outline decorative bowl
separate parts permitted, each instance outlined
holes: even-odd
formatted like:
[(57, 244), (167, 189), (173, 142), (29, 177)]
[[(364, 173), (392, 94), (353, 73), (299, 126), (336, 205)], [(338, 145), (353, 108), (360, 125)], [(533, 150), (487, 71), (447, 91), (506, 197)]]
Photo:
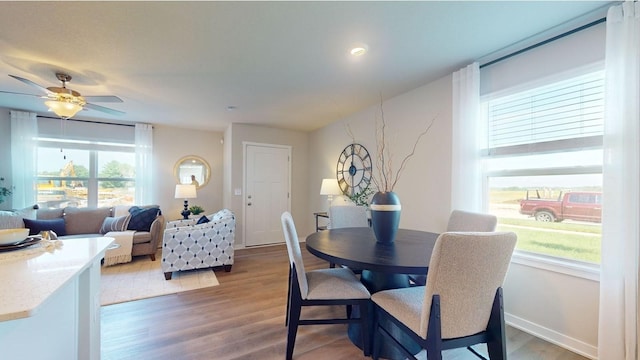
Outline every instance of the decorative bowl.
[(29, 234), (29, 228), (16, 228), (14, 229), (0, 229), (0, 245), (7, 245), (14, 244), (21, 241), (26, 239)]

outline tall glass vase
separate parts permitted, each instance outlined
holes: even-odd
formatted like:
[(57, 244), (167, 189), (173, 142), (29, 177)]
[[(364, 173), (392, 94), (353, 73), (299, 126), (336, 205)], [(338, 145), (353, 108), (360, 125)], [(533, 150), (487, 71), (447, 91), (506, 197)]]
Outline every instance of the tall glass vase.
[(378, 243), (389, 244), (394, 242), (399, 225), (401, 210), (401, 205), (398, 196), (393, 192), (377, 192), (372, 199), (370, 207), (372, 227)]

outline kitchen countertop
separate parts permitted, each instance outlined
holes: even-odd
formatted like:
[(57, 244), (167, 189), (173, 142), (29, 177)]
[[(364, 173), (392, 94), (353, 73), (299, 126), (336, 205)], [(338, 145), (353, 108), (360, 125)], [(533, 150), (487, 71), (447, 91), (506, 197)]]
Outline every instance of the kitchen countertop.
[(0, 295), (0, 321), (12, 320), (34, 316), (41, 305), (61, 288), (102, 256), (107, 248), (115, 239), (107, 237), (94, 237), (90, 238), (81, 238), (62, 241), (62, 246), (52, 251), (34, 249), (37, 245), (14, 251), (0, 253), (0, 282), (1, 286)]

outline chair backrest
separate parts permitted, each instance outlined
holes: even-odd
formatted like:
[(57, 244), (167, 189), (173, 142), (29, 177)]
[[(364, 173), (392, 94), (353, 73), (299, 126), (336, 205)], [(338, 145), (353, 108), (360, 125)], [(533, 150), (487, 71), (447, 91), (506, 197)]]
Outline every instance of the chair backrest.
[(495, 231), (497, 220), (496, 216), (489, 214), (470, 212), (459, 210), (453, 210), (449, 218), (447, 229), (448, 232), (456, 231), (457, 232), (491, 232)]
[(281, 216), (281, 221), (286, 244), (290, 261), (290, 265), (292, 269), (295, 268), (302, 299), (306, 299), (308, 292), (308, 284), (304, 267), (300, 246), (298, 239), (297, 233), (293, 219), (289, 212), (284, 212)]
[(497, 288), (502, 286), (516, 242), (516, 234), (511, 232), (448, 232), (440, 235), (436, 242), (430, 261), (426, 284), (424, 304), (422, 311), (419, 335), (425, 338), (427, 333), (429, 315), (433, 294), (439, 294), (442, 325), (441, 330), (442, 338), (455, 338), (474, 334), (486, 330)]
[(333, 229), (349, 227), (369, 227), (365, 206), (331, 206), (329, 210), (330, 226)]

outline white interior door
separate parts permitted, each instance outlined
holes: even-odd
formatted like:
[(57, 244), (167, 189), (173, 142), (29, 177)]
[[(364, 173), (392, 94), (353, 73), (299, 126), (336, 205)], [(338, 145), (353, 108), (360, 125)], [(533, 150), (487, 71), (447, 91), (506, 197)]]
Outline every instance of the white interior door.
[(289, 211), (290, 205), (289, 195), (290, 187), (290, 147), (247, 144), (245, 148), (245, 168), (246, 180), (244, 204), (245, 224), (245, 238), (246, 246), (264, 245), (284, 242), (280, 219), (282, 212)]

